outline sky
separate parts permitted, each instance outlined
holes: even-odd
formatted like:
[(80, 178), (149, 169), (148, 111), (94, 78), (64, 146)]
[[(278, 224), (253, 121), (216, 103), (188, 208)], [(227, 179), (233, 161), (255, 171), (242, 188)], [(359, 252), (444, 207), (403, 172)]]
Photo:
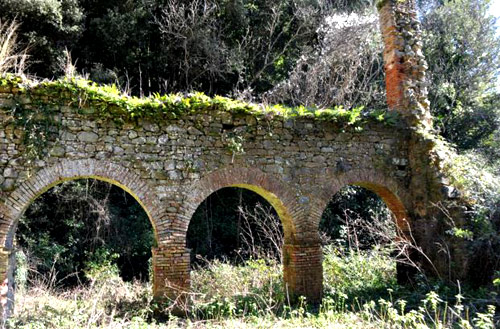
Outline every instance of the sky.
[[(490, 11), (492, 15), (497, 16), (495, 17), (500, 17), (500, 0), (492, 0), (491, 3)], [(500, 29), (500, 19), (498, 20), (497, 21), (497, 27), (498, 25)]]
[[(497, 17), (496, 26), (497, 24), (497, 35), (500, 35), (500, 0), (491, 0), (491, 4), (490, 9), (491, 14)], [(497, 76), (497, 79), (496, 88), (499, 92), (500, 90), (500, 76)]]
[(492, 13), (497, 13), (495, 14), (500, 15), (500, 0), (492, 0), (491, 5)]

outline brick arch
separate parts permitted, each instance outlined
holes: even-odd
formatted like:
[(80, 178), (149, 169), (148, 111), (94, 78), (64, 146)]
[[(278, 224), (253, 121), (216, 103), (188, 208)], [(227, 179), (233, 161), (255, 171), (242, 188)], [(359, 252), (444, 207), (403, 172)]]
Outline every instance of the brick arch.
[(267, 174), (256, 168), (251, 168), (243, 167), (241, 168), (226, 168), (217, 170), (206, 175), (199, 180), (193, 183), (188, 190), (188, 194), (184, 203), (183, 215), (178, 229), (186, 233), (192, 216), (201, 203), (209, 196), (216, 191), (226, 187), (237, 187), (250, 190), (258, 194), (271, 204), (279, 216), (283, 225), (283, 229), (287, 243), (292, 243), (295, 239), (297, 224), (295, 220), (303, 210), (295, 193), (295, 189), (271, 175)]
[(374, 193), (382, 199), (394, 216), (398, 228), (404, 233), (410, 229), (409, 215), (408, 214), (409, 197), (404, 187), (399, 183), (388, 177), (380, 172), (373, 170), (352, 170), (346, 173), (327, 175), (324, 181), (327, 182), (323, 186), (321, 196), (316, 199), (316, 203), (313, 208), (315, 209), (312, 213), (312, 219), (316, 228), (318, 228), (321, 217), (328, 204), (332, 199), (336, 193), (346, 186), (351, 185), (359, 186), (367, 189)]
[(50, 167), (44, 168), (38, 171), (24, 182), (20, 183), (4, 202), (2, 212), (4, 217), (0, 227), (2, 234), (0, 237), (1, 245), (7, 249), (11, 249), (13, 244), (17, 222), (23, 213), (36, 198), (51, 188), (63, 182), (78, 179), (90, 178), (108, 182), (121, 188), (133, 196), (142, 207), (148, 216), (152, 225), (156, 241), (159, 241), (155, 219), (160, 217), (161, 213), (159, 203), (155, 198), (155, 194), (151, 188), (146, 182), (142, 181), (140, 177), (129, 169), (115, 163), (101, 160), (86, 159), (84, 160), (63, 160)]

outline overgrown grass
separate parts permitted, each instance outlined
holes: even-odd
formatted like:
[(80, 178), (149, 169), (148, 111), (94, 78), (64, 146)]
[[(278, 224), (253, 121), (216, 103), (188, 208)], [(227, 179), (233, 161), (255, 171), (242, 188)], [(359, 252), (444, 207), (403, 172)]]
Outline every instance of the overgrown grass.
[[(387, 250), (379, 249), (357, 252), (341, 251), (329, 246), (325, 253), (324, 269), (325, 279), (325, 295), (322, 305), (318, 308), (308, 306), (305, 300), (292, 307), (289, 303), (281, 279), (281, 266), (274, 261), (251, 260), (240, 266), (236, 266), (220, 261), (210, 262), (192, 272), (192, 293), (187, 297), (190, 301), (186, 307), (187, 317), (178, 318), (171, 315), (161, 320), (155, 317), (155, 311), (165, 310), (166, 305), (156, 305), (152, 300), (150, 284), (136, 282), (127, 284), (121, 280), (115, 267), (110, 265), (93, 269), (90, 274), (91, 284), (64, 292), (49, 286), (38, 284), (18, 294), (14, 316), (9, 320), (12, 328), (234, 328), (436, 328), (496, 328), (500, 323), (493, 305), (486, 306), (485, 301), (494, 303), (495, 294), (482, 293), (480, 302), (473, 303), (467, 294), (463, 294), (448, 287), (448, 293), (439, 295), (427, 287), (412, 289), (400, 287), (395, 281), (395, 264)], [(405, 300), (409, 295), (413, 300)]]

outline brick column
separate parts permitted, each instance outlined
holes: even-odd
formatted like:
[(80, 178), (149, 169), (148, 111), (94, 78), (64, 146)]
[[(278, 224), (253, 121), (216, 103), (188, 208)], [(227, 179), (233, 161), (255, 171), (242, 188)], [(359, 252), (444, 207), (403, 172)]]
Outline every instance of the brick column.
[(420, 23), (417, 18), (415, 0), (380, 0), (378, 5), (380, 25), (385, 47), (384, 52), (384, 65), (386, 76), (386, 84), (387, 102), (389, 109), (399, 112), (411, 126), (422, 125), (427, 128), (431, 127), (432, 123), (427, 96), (427, 88), (425, 77), (427, 66), (422, 50)]
[(290, 297), (294, 302), (300, 296), (305, 296), (308, 303), (313, 304), (317, 304), (321, 302), (323, 286), (322, 283), (323, 278), (322, 257), (322, 249), (320, 244), (305, 245), (289, 244), (285, 244), (282, 249), (283, 257), (283, 267), (285, 284)]
[(167, 298), (175, 300), (185, 292), (190, 290), (190, 251), (183, 246), (161, 246), (152, 249), (152, 254), (153, 258), (152, 262), (153, 270), (153, 293), (156, 298), (160, 299)]

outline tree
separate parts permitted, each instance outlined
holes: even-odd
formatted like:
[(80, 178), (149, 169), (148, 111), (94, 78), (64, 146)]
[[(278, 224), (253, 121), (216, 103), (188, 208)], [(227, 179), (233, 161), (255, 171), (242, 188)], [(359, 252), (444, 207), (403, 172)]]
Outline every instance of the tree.
[(25, 46), (29, 46), (30, 64), (30, 71), (44, 77), (51, 77), (60, 75), (62, 70), (61, 65), (64, 61), (64, 56), (63, 52), (66, 48), (71, 49), (75, 44), (82, 32), (82, 25), (84, 14), (77, 1), (78, 0), (60, 0), (56, 1), (46, 0), (0, 0), (0, 20), (15, 20), (19, 22), (20, 26), (18, 30), (19, 39)]
[[(462, 150), (481, 149), (489, 149), (497, 143), (500, 113), (499, 92), (496, 88), (500, 64), (500, 37), (496, 34), (495, 19), (488, 14), (489, 0), (455, 0), (435, 3), (425, 12), (422, 20), (423, 30), (424, 52), (429, 65), (429, 97), (435, 124), (445, 138), (454, 143)], [(497, 151), (494, 156), (499, 156)]]
[(87, 74), (90, 79), (102, 83), (116, 83), (126, 90), (141, 94), (161, 90), (161, 78), (165, 72), (166, 63), (160, 48), (160, 34), (154, 22), (154, 13), (160, 5), (156, 1), (148, 0), (109, 1), (105, 0), (80, 0), (80, 4), (86, 14), (84, 25), (84, 30), (73, 51), (73, 56), (78, 59), (78, 67)]
[(162, 48), (170, 73), (163, 76), (168, 85), (178, 90), (200, 89), (210, 93), (245, 95), (249, 97), (258, 96), (284, 78), (299, 56), (303, 48), (315, 40), (315, 33), (322, 8), (321, 1), (265, 0), (197, 0), (193, 1), (167, 0), (157, 21), (162, 35)]
[(304, 50), (288, 78), (279, 83), (264, 95), (269, 103), (285, 103), (291, 105), (301, 105), (327, 107), (341, 105), (350, 108), (358, 106), (364, 106), (370, 108), (386, 108), (385, 97), (385, 86), (382, 54), (383, 44), (378, 26), (378, 21), (375, 8), (371, 7), (361, 13), (336, 13), (324, 16), (318, 30), (318, 42), (316, 46)]

